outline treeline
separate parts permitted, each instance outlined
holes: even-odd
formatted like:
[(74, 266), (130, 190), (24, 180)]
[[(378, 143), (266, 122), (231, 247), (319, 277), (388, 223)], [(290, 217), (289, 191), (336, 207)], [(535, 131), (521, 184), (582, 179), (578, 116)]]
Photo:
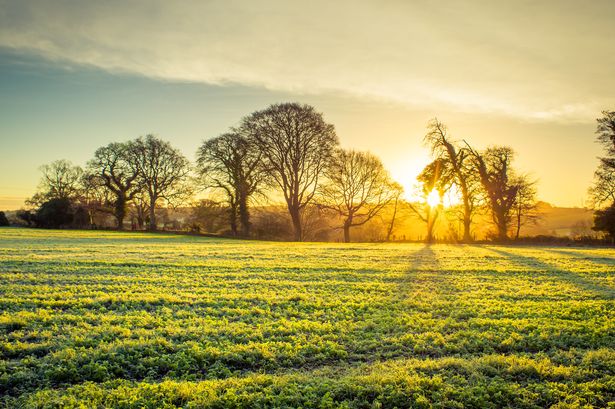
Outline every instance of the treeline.
[[(125, 229), (127, 218), (133, 230), (156, 230), (160, 228), (225, 234), (235, 237), (301, 240), (331, 240), (330, 232), (339, 232), (345, 242), (351, 241), (351, 233), (359, 230), (362, 239), (390, 240), (396, 238), (396, 229), (411, 215), (412, 223), (423, 223), (424, 239), (429, 242), (444, 238), (453, 241), (472, 242), (476, 237), (477, 220), (489, 219), (492, 226), (490, 238), (501, 241), (520, 237), (521, 226), (538, 221), (535, 181), (513, 168), (514, 151), (507, 146), (495, 146), (479, 151), (466, 142), (452, 139), (445, 125), (435, 119), (430, 122), (424, 141), (431, 149), (433, 161), (419, 174), (411, 201), (404, 199), (402, 187), (392, 179), (379, 158), (370, 153), (340, 148), (334, 128), (311, 106), (283, 102), (248, 115), (226, 133), (204, 141), (197, 151), (197, 160), (193, 164), (168, 142), (151, 135), (98, 148), (84, 169), (61, 159), (41, 168), (42, 176), (38, 191), (28, 202), (32, 209), (17, 213), (24, 222), (35, 226), (52, 228), (63, 227), (98, 228), (104, 226), (106, 215), (113, 216), (115, 229)], [(440, 238), (435, 235), (438, 222), (440, 226)]]

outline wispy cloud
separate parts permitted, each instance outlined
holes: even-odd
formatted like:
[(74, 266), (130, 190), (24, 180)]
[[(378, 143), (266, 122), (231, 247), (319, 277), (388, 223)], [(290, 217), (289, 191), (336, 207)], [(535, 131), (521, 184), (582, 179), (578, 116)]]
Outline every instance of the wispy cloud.
[(508, 2), (436, 3), (420, 1), (326, 2), (243, 1), (112, 1), (100, 2), (62, 1), (0, 1), (0, 46), (33, 52), (58, 61), (95, 66), (105, 70), (135, 73), (164, 80), (189, 81), (217, 84), (234, 83), (300, 93), (336, 92), (385, 100), (423, 108), (443, 107), (461, 111), (498, 113), (533, 120), (585, 121), (595, 117), (596, 112), (615, 102), (615, 77), (611, 74), (615, 61), (615, 27), (612, 23), (615, 2)]

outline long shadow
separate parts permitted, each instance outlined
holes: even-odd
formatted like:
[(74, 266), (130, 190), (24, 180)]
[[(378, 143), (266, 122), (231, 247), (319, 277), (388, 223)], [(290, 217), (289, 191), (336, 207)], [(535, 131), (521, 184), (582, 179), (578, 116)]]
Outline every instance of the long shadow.
[(553, 253), (565, 255), (575, 259), (581, 260), (588, 261), (594, 264), (604, 265), (615, 268), (615, 258), (601, 257), (593, 257), (578, 251), (580, 249), (569, 250), (565, 250), (550, 248), (546, 248), (544, 250)]
[(514, 263), (523, 265), (527, 267), (542, 270), (543, 273), (550, 273), (551, 275), (573, 284), (583, 291), (589, 292), (600, 298), (610, 300), (615, 298), (615, 289), (611, 287), (601, 284), (580, 274), (575, 273), (571, 271), (564, 270), (552, 264), (544, 262), (537, 258), (523, 255), (516, 253), (490, 247), (483, 247), (488, 250), (512, 260)]
[(421, 249), (411, 254), (411, 262), (398, 284), (396, 293), (394, 294), (394, 298), (401, 300), (407, 298), (410, 291), (412, 289), (413, 285), (417, 283), (417, 279), (423, 280), (423, 278), (418, 278), (420, 273), (427, 271), (436, 271), (439, 267), (439, 263), (430, 244), (426, 244)]

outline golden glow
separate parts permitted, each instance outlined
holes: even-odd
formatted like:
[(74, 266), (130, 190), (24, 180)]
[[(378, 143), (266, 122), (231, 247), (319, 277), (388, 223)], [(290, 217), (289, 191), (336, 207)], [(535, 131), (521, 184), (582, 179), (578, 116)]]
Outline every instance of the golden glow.
[(443, 205), (446, 207), (450, 207), (455, 206), (461, 204), (461, 193), (458, 188), (456, 184), (453, 184), (445, 194), (443, 198)]
[(440, 198), (439, 192), (435, 189), (431, 191), (427, 197), (427, 202), (431, 207), (435, 207), (439, 205), (441, 201)]

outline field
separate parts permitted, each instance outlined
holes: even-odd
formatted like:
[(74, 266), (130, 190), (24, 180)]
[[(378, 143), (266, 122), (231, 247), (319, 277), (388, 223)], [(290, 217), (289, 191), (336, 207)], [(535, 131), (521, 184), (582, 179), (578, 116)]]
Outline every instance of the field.
[(239, 241), (174, 235), (20, 229), (0, 229), (0, 403), (7, 407), (66, 407), (173, 408), (177, 407), (452, 408), (615, 407), (615, 249), (397, 244), (306, 244)]

